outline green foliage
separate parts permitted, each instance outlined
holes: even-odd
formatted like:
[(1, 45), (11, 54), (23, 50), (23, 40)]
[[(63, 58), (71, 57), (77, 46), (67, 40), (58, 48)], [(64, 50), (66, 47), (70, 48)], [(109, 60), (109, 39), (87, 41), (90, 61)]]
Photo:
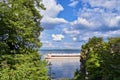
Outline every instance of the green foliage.
[(102, 61), (100, 58), (98, 53), (102, 50), (99, 49), (101, 49), (101, 45), (103, 40), (101, 39), (103, 38), (92, 37), (94, 38), (89, 39), (88, 43), (87, 43), (84, 45), (82, 47), (80, 59), (81, 64), (80, 71), (80, 78), (79, 76), (78, 80), (81, 79), (79, 80), (84, 80), (89, 77), (90, 80), (98, 80), (98, 78), (100, 78), (101, 71), (100, 64)]
[(73, 80), (87, 80), (85, 79), (92, 80), (118, 80), (120, 79), (119, 74), (120, 76), (120, 61), (119, 63), (120, 59), (120, 37), (113, 38), (109, 38), (108, 42), (105, 42), (101, 39), (103, 38), (92, 37), (94, 38), (89, 39), (88, 43), (86, 43), (86, 44), (82, 46), (81, 54), (80, 59), (81, 57), (80, 62), (81, 62), (80, 71), (75, 75), (75, 77), (78, 76), (80, 76), (76, 79)]
[(104, 63), (101, 65), (103, 65), (102, 68), (104, 69), (102, 69), (104, 73), (103, 74), (103, 80), (107, 80), (105, 79), (110, 80), (115, 80), (120, 79), (119, 74), (120, 76), (120, 61), (119, 63), (120, 57), (120, 37), (115, 37), (117, 38), (109, 38), (109, 41), (107, 47), (108, 47), (106, 51), (105, 49), (104, 52), (106, 53), (102, 54), (102, 58)]
[(80, 79), (80, 75), (78, 74), (80, 74), (78, 69), (77, 68), (74, 74), (76, 76), (72, 79), (75, 80), (79, 80)]
[(39, 13), (38, 9), (45, 9), (43, 5), (42, 3), (41, 5), (41, 0), (1, 0), (0, 3), (0, 80), (48, 80), (46, 65), (47, 65), (45, 61), (40, 61), (41, 57), (38, 52), (38, 48), (42, 45), (41, 44), (38, 38), (40, 34), (40, 33), (43, 29), (40, 26), (40, 21), (42, 17)]
[(47, 80), (48, 78), (46, 72), (47, 74), (47, 69), (44, 67), (47, 65), (45, 61), (40, 61), (40, 59), (37, 53), (35, 54), (36, 53), (32, 54), (34, 53), (30, 54), (17, 54), (16, 57), (15, 57), (11, 55), (7, 55), (9, 54), (2, 56), (2, 57), (0, 61), (1, 62), (0, 69), (0, 80)]
[[(38, 38), (42, 29), (39, 25), (40, 25), (40, 21), (42, 17), (39, 13), (35, 7), (35, 2), (36, 4), (35, 0), (10, 0), (6, 2), (0, 2), (1, 5), (0, 10), (0, 15), (1, 13), (0, 19), (1, 17), (0, 21), (0, 25), (1, 23), (0, 28), (1, 32), (0, 33), (0, 39), (2, 46), (4, 42), (4, 46), (6, 46), (7, 53), (13, 53), (14, 50), (17, 53), (27, 53), (26, 50), (30, 52), (34, 50), (34, 48), (36, 48), (40, 47), (41, 44), (40, 43)], [(4, 48), (3, 45), (2, 48)]]

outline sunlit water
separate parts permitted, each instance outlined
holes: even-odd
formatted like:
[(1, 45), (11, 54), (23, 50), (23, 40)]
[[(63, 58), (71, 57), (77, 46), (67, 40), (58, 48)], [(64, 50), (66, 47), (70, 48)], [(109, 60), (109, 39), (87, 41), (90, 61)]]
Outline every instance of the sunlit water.
[[(48, 70), (48, 75), (55, 79), (63, 78), (67, 78), (72, 79), (74, 75), (75, 70), (78, 69), (79, 69), (80, 65), (80, 59), (78, 58), (73, 57), (71, 58), (62, 58), (48, 59), (48, 62), (52, 64), (48, 66), (49, 72)], [(63, 54), (61, 53), (66, 54), (76, 54), (76, 53), (80, 54), (80, 52), (78, 51), (72, 51), (74, 50), (70, 51), (64, 51), (66, 50), (62, 51), (57, 51), (59, 52), (55, 51), (55, 53), (52, 49), (52, 52), (48, 51), (41, 51), (41, 55), (42, 53), (44, 58), (44, 55), (51, 53)]]

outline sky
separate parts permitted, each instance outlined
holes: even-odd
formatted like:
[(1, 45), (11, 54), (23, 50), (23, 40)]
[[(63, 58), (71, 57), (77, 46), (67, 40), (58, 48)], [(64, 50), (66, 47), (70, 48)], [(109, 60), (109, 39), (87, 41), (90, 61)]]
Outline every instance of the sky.
[(40, 36), (40, 39), (43, 44), (42, 47), (42, 49), (80, 49), (82, 44), (86, 43), (88, 40), (88, 39), (93, 37), (94, 36), (101, 37), (105, 40), (109, 37), (115, 37), (120, 36), (120, 0), (43, 0), (43, 4), (45, 5), (46, 9), (45, 11), (40, 11), (40, 12), (43, 17), (41, 21), (41, 25), (44, 29)]

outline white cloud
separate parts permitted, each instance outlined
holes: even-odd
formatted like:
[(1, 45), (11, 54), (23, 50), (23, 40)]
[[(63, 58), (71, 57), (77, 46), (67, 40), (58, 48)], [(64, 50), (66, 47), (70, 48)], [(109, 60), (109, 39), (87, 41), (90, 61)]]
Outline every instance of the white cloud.
[(77, 30), (69, 30), (68, 28), (64, 28), (63, 31), (65, 34), (75, 34), (73, 35), (77, 34), (76, 35), (81, 33)]
[[(72, 27), (72, 29), (70, 28), (64, 28), (63, 31), (65, 33), (72, 37), (73, 42), (74, 40), (79, 41), (77, 40), (82, 41), (86, 41), (90, 38), (94, 36), (108, 38), (106, 37), (111, 37), (120, 36), (120, 8), (119, 3), (120, 5), (120, 0), (98, 0), (100, 1), (96, 0), (81, 0), (84, 4), (80, 8), (78, 12), (78, 18), (75, 20), (69, 23)], [(74, 1), (76, 0), (72, 0), (70, 1)], [(77, 35), (77, 39), (75, 38)]]
[(45, 18), (46, 16), (49, 17), (56, 17), (60, 11), (64, 10), (64, 8), (59, 4), (57, 4), (56, 0), (43, 0), (43, 4), (45, 5), (46, 9), (45, 11), (41, 11), (41, 14), (44, 15)]
[(87, 6), (88, 4), (92, 6), (91, 7), (85, 6), (83, 4), (83, 7), (79, 9), (78, 15), (78, 19), (71, 24), (75, 24), (78, 25), (82, 24), (85, 28), (86, 25), (86, 27), (88, 26), (92, 28), (100, 28), (105, 27), (109, 29), (110, 28), (119, 27), (120, 21), (120, 17), (119, 19), (120, 13), (119, 15), (120, 11), (120, 7), (118, 3), (120, 3), (120, 0), (99, 0), (99, 2), (96, 0), (81, 0), (85, 3), (86, 3)]
[(79, 2), (80, 1), (71, 1), (71, 3), (67, 5), (71, 7), (75, 7)]
[(43, 18), (41, 22), (45, 22), (43, 23), (47, 22), (46, 23), (56, 24), (60, 24), (67, 23), (67, 21), (62, 18), (56, 18), (46, 17), (44, 18)]
[[(81, 45), (77, 44), (77, 42), (81, 44), (84, 42), (85, 42), (90, 38), (94, 36), (106, 38), (109, 37), (113, 37), (120, 36), (120, 5), (120, 0), (86, 0), (69, 0), (72, 2), (68, 5), (72, 7), (73, 7), (77, 5), (79, 3), (73, 3), (76, 1), (81, 1), (81, 4), (84, 3), (80, 8), (78, 12), (78, 18), (75, 20), (71, 22), (69, 22), (62, 18), (57, 18), (57, 16), (60, 12), (61, 11), (65, 9), (59, 4), (57, 4), (55, 0), (49, 0), (51, 1), (46, 0), (44, 1), (48, 2), (45, 6), (49, 8), (43, 13), (45, 15), (43, 19), (42, 18), (42, 23), (46, 24), (50, 27), (51, 27), (62, 24), (65, 26), (57, 28), (55, 29), (61, 31), (62, 29), (62, 34), (57, 34), (52, 34), (52, 37), (54, 41), (53, 43), (49, 43), (49, 46), (53, 46), (53, 44), (55, 48), (58, 47), (60, 47), (62, 44), (62, 49), (64, 45), (64, 48), (78, 48), (78, 45), (81, 46)], [(60, 41), (64, 38), (66, 36), (65, 40), (63, 41), (66, 41), (68, 39), (69, 42), (65, 44), (61, 43), (56, 44), (55, 42)], [(64, 36), (65, 35), (61, 35), (64, 34), (66, 35)], [(47, 42), (46, 46), (48, 44)], [(51, 2), (54, 1), (53, 3)], [(50, 35), (49, 38), (51, 35), (50, 33)], [(54, 9), (55, 8), (57, 9)]]
[(43, 4), (44, 4), (46, 8), (47, 9), (43, 11), (42, 9), (41, 14), (43, 15), (43, 19), (41, 20), (41, 24), (44, 28), (49, 29), (53, 28), (57, 25), (67, 23), (67, 21), (65, 19), (61, 18), (57, 18), (57, 15), (61, 12), (59, 11), (63, 11), (65, 9), (61, 6), (63, 5), (57, 4), (56, 0), (48, 0), (50, 1), (46, 0), (43, 0)]
[(119, 3), (120, 5), (120, 1), (118, 0), (98, 0), (100, 1), (94, 0), (84, 0), (85, 2), (89, 2), (89, 4), (93, 7), (101, 7), (109, 9), (120, 8)]
[(86, 41), (84, 42), (88, 41), (88, 39), (93, 37), (94, 36), (106, 38), (111, 37), (115, 37), (120, 35), (120, 30), (117, 30), (113, 31), (104, 32), (94, 31), (89, 31), (81, 35), (79, 35), (78, 41)]
[(75, 37), (72, 38), (74, 42), (75, 41), (78, 39)]
[[(120, 30), (116, 30), (114, 31), (110, 31), (106, 33), (107, 37), (111, 37), (112, 36), (113, 37), (120, 36)], [(104, 34), (103, 33), (103, 35), (104, 35)]]
[(71, 23), (72, 26), (83, 25), (81, 26), (90, 27), (95, 27), (96, 24), (94, 22), (90, 21), (86, 20), (88, 19), (82, 18), (79, 17), (78, 19), (72, 22)]
[(107, 22), (110, 27), (114, 27), (119, 26), (120, 22), (120, 16), (118, 16), (114, 17), (109, 19), (109, 17), (106, 22)]
[(61, 41), (64, 37), (64, 35), (60, 34), (52, 34), (52, 37), (54, 41)]

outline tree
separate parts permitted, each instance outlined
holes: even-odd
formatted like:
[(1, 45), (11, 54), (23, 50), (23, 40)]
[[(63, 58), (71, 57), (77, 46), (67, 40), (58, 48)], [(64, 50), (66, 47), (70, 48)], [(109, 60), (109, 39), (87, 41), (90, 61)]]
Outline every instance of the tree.
[(117, 37), (113, 38), (109, 38), (108, 42), (106, 46), (106, 50), (102, 51), (105, 53), (101, 54), (102, 56), (103, 61), (102, 68), (103, 76), (103, 80), (119, 80), (120, 79), (119, 74), (120, 76), (120, 61), (119, 63), (120, 57), (120, 37)]
[(10, 1), (1, 2), (1, 9), (0, 14), (1, 12), (0, 28), (2, 31), (1, 30), (0, 35), (2, 43), (6, 43), (4, 44), (6, 45), (8, 50), (7, 49), (7, 53), (13, 53), (15, 50), (15, 53), (27, 53), (26, 50), (30, 52), (31, 51), (36, 50), (34, 49), (40, 47), (41, 43), (40, 45), (38, 37), (39, 36), (41, 31), (43, 30), (41, 29), (43, 28), (39, 27), (40, 23), (40, 21), (42, 17), (39, 13), (35, 7), (36, 6), (40, 6), (36, 4), (38, 0), (9, 0)]
[(1, 44), (0, 49), (0, 80), (40, 80), (44, 80), (48, 79), (47, 74), (47, 70), (45, 67), (47, 62), (39, 60), (41, 59), (39, 53), (38, 54), (38, 49), (41, 45), (41, 44), (38, 38), (40, 34), (41, 31), (43, 30), (41, 26), (40, 28), (40, 21), (42, 17), (39, 13), (38, 9), (45, 9), (43, 5), (42, 3), (41, 5), (41, 0), (1, 0), (0, 3), (0, 46)]
[(92, 37), (94, 38), (89, 39), (88, 43), (86, 43), (86, 44), (82, 46), (81, 57), (80, 56), (81, 61), (80, 59), (81, 63), (81, 69), (80, 67), (81, 71), (80, 70), (82, 77), (83, 75), (83, 80), (87, 79), (88, 77), (89, 79), (90, 80), (99, 80), (101, 77), (100, 73), (101, 75), (101, 69), (100, 65), (101, 61), (99, 55), (99, 54), (101, 50), (101, 45), (103, 40), (101, 39), (103, 38)]
[(80, 71), (76, 73), (79, 73), (77, 74), (75, 75), (75, 79), (77, 75), (77, 79), (74, 80), (87, 80), (85, 79), (90, 80), (118, 80), (120, 79), (119, 74), (120, 76), (120, 61), (119, 63), (120, 59), (120, 37), (110, 38), (109, 38), (107, 42), (105, 42), (101, 39), (103, 38), (92, 37), (94, 38), (89, 39), (89, 40), (86, 44), (85, 43), (82, 47), (80, 59), (81, 64), (80, 67)]

